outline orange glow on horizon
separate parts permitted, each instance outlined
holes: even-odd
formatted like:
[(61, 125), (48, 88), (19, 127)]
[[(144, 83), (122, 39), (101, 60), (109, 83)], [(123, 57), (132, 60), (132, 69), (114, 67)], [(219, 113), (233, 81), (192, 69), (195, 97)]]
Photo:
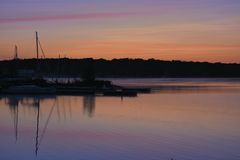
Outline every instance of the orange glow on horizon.
[[(59, 54), (63, 57), (74, 58), (94, 58), (96, 59), (101, 58), (105, 59), (124, 58), (136, 58), (149, 59), (151, 58), (163, 60), (172, 60), (195, 61), (222, 62), (231, 63), (240, 63), (240, 54), (239, 56), (240, 45), (213, 45), (205, 44), (201, 45), (195, 44), (167, 44), (157, 43), (135, 42), (119, 42), (107, 41), (103, 42), (91, 41), (80, 41), (82, 42), (66, 43), (58, 43), (60, 44), (49, 43), (44, 46), (47, 50), (47, 58), (58, 58)], [(35, 58), (35, 50), (34, 45), (29, 48), (20, 48), (20, 58)], [(9, 59), (13, 55), (3, 55), (4, 59)], [(61, 47), (61, 50), (58, 50), (59, 46)], [(22, 53), (26, 53), (23, 55)], [(231, 53), (231, 55), (227, 53)]]

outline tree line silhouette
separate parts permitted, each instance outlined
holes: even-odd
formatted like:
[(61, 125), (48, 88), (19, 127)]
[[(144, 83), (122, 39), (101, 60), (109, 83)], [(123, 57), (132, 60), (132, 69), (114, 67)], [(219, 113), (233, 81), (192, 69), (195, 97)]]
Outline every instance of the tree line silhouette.
[(74, 59), (63, 58), (59, 59), (30, 59), (8, 60), (0, 61), (0, 77), (9, 76), (14, 76), (17, 74), (17, 70), (21, 69), (24, 70), (34, 70), (40, 73), (45, 76), (52, 77), (60, 76), (63, 77), (68, 76), (75, 77), (79, 77), (84, 76), (86, 79), (90, 79), (96, 76), (97, 77), (240, 77), (240, 64), (233, 63), (231, 64), (219, 63), (197, 62), (173, 61), (166, 61), (151, 59), (147, 60), (139, 59), (116, 59), (110, 60), (86, 58), (88, 59)]

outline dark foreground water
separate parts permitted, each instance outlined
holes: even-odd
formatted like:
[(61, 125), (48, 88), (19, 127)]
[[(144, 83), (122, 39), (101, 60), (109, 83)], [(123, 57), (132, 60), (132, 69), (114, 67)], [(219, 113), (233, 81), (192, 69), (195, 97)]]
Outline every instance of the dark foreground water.
[(161, 160), (240, 160), (240, 80), (236, 79), (133, 79), (113, 79), (115, 83), (126, 85), (145, 86), (153, 86), (154, 92), (150, 94), (141, 94), (137, 97), (133, 98), (107, 97), (79, 96), (0, 96), (0, 160), (26, 160), (30, 159), (49, 160)]

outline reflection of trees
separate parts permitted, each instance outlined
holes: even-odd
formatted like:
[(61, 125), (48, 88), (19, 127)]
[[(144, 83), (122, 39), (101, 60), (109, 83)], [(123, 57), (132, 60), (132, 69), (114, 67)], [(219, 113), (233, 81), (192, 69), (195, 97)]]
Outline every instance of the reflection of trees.
[(83, 108), (84, 114), (86, 114), (90, 117), (92, 117), (94, 113), (95, 109), (95, 96), (84, 96), (83, 99)]

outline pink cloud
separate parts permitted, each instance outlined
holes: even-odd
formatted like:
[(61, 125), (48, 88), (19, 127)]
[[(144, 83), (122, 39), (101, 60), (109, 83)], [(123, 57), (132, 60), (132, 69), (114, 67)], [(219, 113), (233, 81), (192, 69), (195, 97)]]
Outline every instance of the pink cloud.
[(133, 13), (85, 13), (87, 14), (83, 14), (65, 15), (56, 15), (38, 16), (24, 17), (6, 18), (0, 18), (0, 23), (9, 23), (24, 22), (41, 21), (59, 20), (77, 20), (94, 19), (102, 19), (106, 18), (121, 17), (135, 14)]

